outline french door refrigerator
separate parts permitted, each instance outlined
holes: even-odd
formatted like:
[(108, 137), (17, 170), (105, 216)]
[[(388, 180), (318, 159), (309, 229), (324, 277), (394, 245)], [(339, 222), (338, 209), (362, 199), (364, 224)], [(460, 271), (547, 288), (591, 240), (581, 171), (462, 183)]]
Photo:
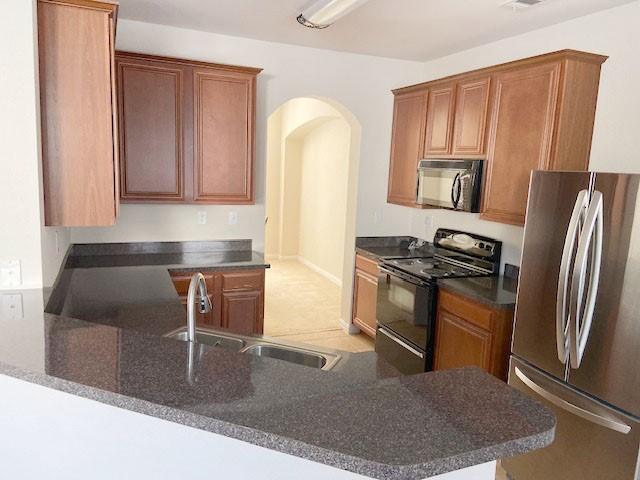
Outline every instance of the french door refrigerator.
[(557, 416), (556, 440), (549, 447), (524, 455), (503, 460), (503, 465), (513, 480), (640, 480), (638, 460), (640, 443), (640, 175), (578, 172), (534, 172), (531, 179), (508, 384), (546, 404)]

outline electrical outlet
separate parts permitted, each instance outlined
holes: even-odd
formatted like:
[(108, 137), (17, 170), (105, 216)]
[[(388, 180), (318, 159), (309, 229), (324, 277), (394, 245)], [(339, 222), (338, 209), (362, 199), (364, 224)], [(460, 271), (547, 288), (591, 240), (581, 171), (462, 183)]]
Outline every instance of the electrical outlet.
[(22, 294), (3, 294), (1, 304), (1, 312), (2, 318), (9, 319), (19, 319), (23, 318), (23, 313)]
[(381, 219), (381, 214), (379, 213), (381, 212), (375, 211), (373, 215), (373, 220), (374, 224), (376, 224), (380, 223)]
[(231, 225), (236, 225), (238, 222), (238, 212), (236, 211), (230, 211), (228, 214), (228, 224)]
[(0, 286), (5, 287), (10, 287), (19, 286), (21, 283), (21, 268), (19, 260), (9, 260), (0, 262)]
[(198, 211), (197, 216), (197, 223), (200, 225), (205, 225), (207, 222), (207, 212), (205, 211)]
[(429, 216), (425, 216), (424, 219), (424, 225), (427, 230), (429, 230), (433, 229), (433, 217)]

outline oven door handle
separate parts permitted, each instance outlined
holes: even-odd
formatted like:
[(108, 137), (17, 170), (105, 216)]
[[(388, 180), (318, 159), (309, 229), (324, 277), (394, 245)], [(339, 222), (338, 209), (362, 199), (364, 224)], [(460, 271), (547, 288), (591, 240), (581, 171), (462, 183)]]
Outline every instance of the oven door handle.
[(381, 273), (389, 275), (402, 279), (402, 280), (419, 287), (426, 287), (429, 285), (428, 284), (409, 278), (408, 277), (397, 272), (394, 272), (383, 267), (379, 267), (380, 274)]
[(391, 340), (420, 358), (424, 360), (424, 353), (421, 352), (407, 343), (397, 337), (382, 327), (378, 327), (377, 333), (381, 333)]

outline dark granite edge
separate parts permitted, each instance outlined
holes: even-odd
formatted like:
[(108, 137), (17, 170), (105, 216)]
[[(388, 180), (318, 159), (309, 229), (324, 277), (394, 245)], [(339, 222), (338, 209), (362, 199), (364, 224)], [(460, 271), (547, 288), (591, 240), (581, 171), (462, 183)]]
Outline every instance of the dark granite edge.
[(555, 434), (555, 421), (549, 430), (533, 435), (448, 457), (434, 459), (426, 463), (409, 465), (399, 464), (385, 464), (338, 452), (306, 443), (302, 441), (182, 410), (178, 407), (171, 407), (86, 385), (16, 367), (0, 362), (0, 374), (104, 404), (231, 438), (261, 447), (373, 478), (389, 480), (414, 480), (442, 474), (520, 454), (548, 446), (553, 441)]
[(168, 265), (167, 270), (171, 273), (191, 273), (200, 272), (204, 273), (223, 270), (243, 270), (266, 269), (272, 268), (269, 263), (259, 263), (235, 264), (232, 262), (218, 265), (196, 266), (178, 266)]
[(355, 251), (357, 255), (358, 254), (373, 260), (378, 261), (380, 260), (380, 256), (373, 253), (367, 250), (366, 251), (366, 247), (356, 247)]
[(71, 256), (88, 256), (111, 255), (136, 254), (189, 253), (217, 252), (228, 251), (252, 251), (252, 239), (235, 239), (233, 240), (178, 241), (164, 242), (125, 242), (72, 244), (70, 248)]
[(480, 293), (473, 293), (470, 289), (457, 284), (455, 283), (465, 280), (463, 277), (458, 279), (446, 279), (438, 282), (438, 288), (442, 290), (448, 291), (485, 305), (491, 308), (499, 310), (514, 310), (516, 305), (515, 294), (512, 302), (495, 301)]

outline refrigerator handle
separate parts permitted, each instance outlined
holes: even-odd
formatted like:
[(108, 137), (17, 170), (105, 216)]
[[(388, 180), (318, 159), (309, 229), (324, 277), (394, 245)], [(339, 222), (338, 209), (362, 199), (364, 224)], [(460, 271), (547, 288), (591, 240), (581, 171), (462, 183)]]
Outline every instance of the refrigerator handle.
[[(575, 369), (579, 368), (582, 360), (592, 325), (600, 275), (603, 245), (603, 223), (604, 219), (603, 196), (601, 192), (593, 191), (584, 226), (578, 246), (572, 279), (571, 294), (569, 334), (570, 338), (570, 355), (571, 367)], [(583, 299), (588, 276), (588, 283), (586, 300)], [(589, 262), (589, 251), (591, 251), (591, 261)], [(587, 270), (590, 266), (590, 272), (587, 276)]]
[(570, 273), (569, 271), (572, 264), (573, 253), (584, 219), (585, 214), (588, 206), (588, 190), (583, 190), (578, 193), (567, 231), (562, 256), (558, 282), (556, 309), (556, 339), (558, 358), (564, 364), (568, 362), (569, 353), (568, 310), (567, 306), (569, 293), (568, 288)]
[(567, 401), (541, 387), (523, 373), (519, 367), (515, 367), (515, 374), (525, 385), (542, 397), (554, 405), (564, 410), (588, 421), (620, 433), (627, 434), (632, 430), (630, 426), (614, 418), (608, 418), (585, 409)]

